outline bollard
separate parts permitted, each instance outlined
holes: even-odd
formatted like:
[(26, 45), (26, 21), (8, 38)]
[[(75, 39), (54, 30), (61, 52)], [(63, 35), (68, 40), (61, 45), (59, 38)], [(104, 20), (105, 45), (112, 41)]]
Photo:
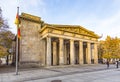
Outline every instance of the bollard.
[(50, 82), (62, 82), (62, 80), (53, 80)]

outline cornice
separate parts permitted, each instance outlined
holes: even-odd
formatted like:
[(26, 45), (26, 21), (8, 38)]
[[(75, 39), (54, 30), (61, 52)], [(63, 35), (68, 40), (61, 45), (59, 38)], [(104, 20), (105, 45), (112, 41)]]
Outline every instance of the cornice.
[(20, 16), (20, 18), (26, 20), (38, 23), (41, 23), (41, 18), (37, 16), (31, 15), (26, 13), (22, 13)]

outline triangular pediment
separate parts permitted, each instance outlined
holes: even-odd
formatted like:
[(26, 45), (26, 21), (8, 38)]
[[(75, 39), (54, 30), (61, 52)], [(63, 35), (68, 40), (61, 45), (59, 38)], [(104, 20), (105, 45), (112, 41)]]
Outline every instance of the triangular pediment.
[(59, 29), (65, 31), (79, 34), (83, 35), (88, 36), (99, 38), (99, 36), (92, 31), (86, 29), (80, 26), (76, 25), (49, 25), (57, 29)]

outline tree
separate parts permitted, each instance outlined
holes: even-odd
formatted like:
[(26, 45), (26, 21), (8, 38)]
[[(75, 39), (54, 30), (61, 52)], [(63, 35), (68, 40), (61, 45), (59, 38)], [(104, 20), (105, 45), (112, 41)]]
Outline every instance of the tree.
[(120, 39), (116, 37), (114, 38), (112, 38), (109, 36), (108, 35), (105, 41), (100, 41), (99, 44), (100, 42), (99, 46), (98, 51), (99, 49), (99, 55), (103, 58), (109, 59), (114, 58), (112, 59), (116, 58), (120, 58)]
[(2, 12), (1, 7), (0, 9), (0, 29), (2, 27), (3, 23)]
[(0, 58), (4, 56), (8, 55), (7, 50), (7, 48), (5, 48), (2, 46), (0, 46)]
[[(1, 31), (0, 34), (0, 48), (1, 46), (0, 51), (0, 57), (7, 55), (8, 55), (8, 50), (12, 48), (12, 41), (15, 37), (15, 36), (11, 31), (5, 30), (7, 31)], [(4, 52), (4, 53), (3, 54), (3, 52)]]
[(103, 49), (104, 45), (104, 41), (99, 41), (98, 48), (98, 58), (101, 59), (102, 59), (104, 48)]
[(112, 38), (109, 36), (108, 35), (104, 43), (103, 50), (104, 48), (103, 57), (109, 59), (110, 59), (112, 54)]
[(7, 30), (8, 31), (1, 31), (0, 34), (0, 45), (6, 47), (4, 48), (8, 48), (8, 49), (12, 47), (11, 43), (12, 45), (12, 40), (13, 40), (15, 36), (12, 32)]
[(15, 36), (12, 32), (8, 30), (9, 27), (7, 23), (7, 20), (3, 19), (2, 14), (2, 10), (0, 7), (0, 57), (2, 57), (8, 55), (8, 51), (12, 46), (12, 40), (13, 40)]
[(2, 15), (2, 10), (0, 6), (0, 32), (2, 30), (6, 30), (6, 28), (9, 28), (7, 21), (7, 20), (4, 19)]

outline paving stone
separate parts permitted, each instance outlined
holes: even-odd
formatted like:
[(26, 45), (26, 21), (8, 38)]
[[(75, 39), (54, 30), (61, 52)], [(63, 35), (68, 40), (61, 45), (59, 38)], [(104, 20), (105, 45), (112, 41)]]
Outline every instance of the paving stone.
[[(120, 68), (116, 69), (113, 64), (113, 67), (111, 64), (110, 69), (106, 69), (106, 65), (85, 65), (81, 66), (70, 66), (66, 67), (68, 66), (62, 67), (51, 67), (39, 69), (40, 68), (36, 69), (31, 69), (29, 70), (28, 68), (24, 70), (20, 71), (19, 70), (19, 75), (15, 75), (15, 72), (4, 73), (0, 73), (0, 82), (51, 82), (53, 80), (62, 80), (62, 82), (100, 82), (98, 78), (104, 78), (101, 81), (101, 82), (105, 82), (106, 80), (110, 80), (108, 79), (110, 78), (106, 78), (104, 77), (109, 76), (113, 79), (110, 81), (115, 82), (113, 81), (118, 82), (118, 81), (120, 82), (120, 79), (117, 79), (120, 77), (120, 73), (119, 69)], [(112, 81), (115, 77), (116, 80)], [(119, 76), (119, 77), (117, 76), (118, 74)], [(105, 80), (105, 81), (102, 81), (104, 80)]]

